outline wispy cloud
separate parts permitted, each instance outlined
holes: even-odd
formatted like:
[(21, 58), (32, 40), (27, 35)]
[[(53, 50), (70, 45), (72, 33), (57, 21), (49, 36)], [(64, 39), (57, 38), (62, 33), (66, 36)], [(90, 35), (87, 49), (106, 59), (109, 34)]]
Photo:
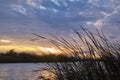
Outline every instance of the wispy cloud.
[(99, 29), (103, 29), (103, 30), (110, 34), (111, 33), (115, 36), (119, 37), (119, 30), (120, 20), (118, 16), (120, 16), (120, 1), (118, 0), (10, 0), (12, 1), (6, 0), (1, 0), (0, 3), (0, 24), (1, 24), (0, 28), (0, 32), (5, 33), (3, 32), (10, 31), (10, 33), (13, 33), (13, 29), (16, 34), (21, 32), (22, 35), (25, 32), (33, 32), (44, 33), (48, 32), (48, 33), (52, 32), (63, 33), (66, 35), (67, 34), (63, 32), (65, 31), (70, 31), (71, 29), (79, 26), (79, 24), (84, 25), (86, 25), (90, 27), (94, 27)]

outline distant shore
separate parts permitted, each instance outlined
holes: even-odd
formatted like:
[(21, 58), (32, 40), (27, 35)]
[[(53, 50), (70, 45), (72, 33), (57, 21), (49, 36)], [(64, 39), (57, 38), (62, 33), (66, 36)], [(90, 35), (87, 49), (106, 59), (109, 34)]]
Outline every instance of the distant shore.
[(75, 61), (75, 58), (73, 58), (60, 54), (61, 55), (49, 54), (39, 55), (27, 53), (25, 52), (23, 52), (19, 53), (14, 51), (16, 50), (11, 50), (9, 51), (8, 51), (4, 53), (0, 53), (0, 63), (41, 63), (56, 62), (66, 62)]

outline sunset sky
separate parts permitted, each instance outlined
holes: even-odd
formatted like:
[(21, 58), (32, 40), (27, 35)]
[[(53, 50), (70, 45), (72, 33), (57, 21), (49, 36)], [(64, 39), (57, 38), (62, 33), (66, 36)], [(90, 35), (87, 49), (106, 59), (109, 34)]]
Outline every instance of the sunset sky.
[(107, 35), (109, 39), (116, 40), (120, 40), (120, 0), (0, 0), (0, 51), (6, 51), (10, 49), (15, 49), (18, 51), (28, 51), (39, 52), (39, 50), (47, 50), (53, 52), (54, 52), (58, 51), (53, 48), (53, 47), (49, 45), (49, 43), (44, 40), (39, 38), (31, 33), (34, 33), (39, 34), (43, 36), (50, 37), (49, 34), (60, 35), (66, 37), (66, 38), (75, 36), (74, 35), (72, 29), (79, 29), (79, 25), (83, 25), (87, 27), (88, 29), (92, 30), (96, 28), (104, 31), (105, 35)]

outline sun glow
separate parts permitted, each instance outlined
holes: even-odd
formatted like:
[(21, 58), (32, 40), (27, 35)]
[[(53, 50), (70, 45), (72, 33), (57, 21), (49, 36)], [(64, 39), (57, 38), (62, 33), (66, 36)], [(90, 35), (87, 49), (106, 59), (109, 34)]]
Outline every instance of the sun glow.
[(1, 38), (0, 42), (5, 43), (10, 43), (11, 41), (10, 40), (2, 39)]
[(49, 48), (47, 45), (39, 46), (40, 45), (35, 43), (35, 44), (32, 42), (27, 42), (29, 41), (26, 42), (25, 40), (22, 44), (21, 41), (17, 40), (19, 41), (12, 39), (0, 39), (0, 52), (5, 52), (10, 50), (13, 49), (17, 52), (29, 52), (34, 53), (40, 55), (44, 53), (44, 54), (48, 54), (52, 53), (53, 54), (61, 54), (62, 52), (62, 51), (51, 45), (51, 47), (49, 44)]
[(61, 53), (61, 51), (52, 47), (53, 48), (49, 47), (38, 47), (38, 48), (41, 52), (50, 53)]
[(10, 49), (14, 49), (19, 52), (23, 52), (21, 51), (25, 52), (23, 51), (31, 52), (35, 52), (36, 51), (34, 47), (23, 46), (19, 46), (15, 45), (14, 46), (10, 45), (9, 46), (7, 45), (5, 46), (0, 46), (0, 51), (9, 51)]

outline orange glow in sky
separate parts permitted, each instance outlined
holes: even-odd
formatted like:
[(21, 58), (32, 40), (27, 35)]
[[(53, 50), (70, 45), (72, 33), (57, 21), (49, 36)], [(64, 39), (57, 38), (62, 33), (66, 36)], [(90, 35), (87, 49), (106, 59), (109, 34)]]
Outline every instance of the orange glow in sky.
[(13, 49), (17, 52), (28, 52), (32, 53), (32, 52), (37, 54), (44, 53), (48, 54), (49, 53), (57, 54), (61, 53), (61, 51), (55, 48), (51, 45), (52, 46), (47, 46), (50, 44), (46, 45), (42, 45), (45, 43), (43, 42), (39, 41), (41, 42), (36, 42), (35, 40), (35, 42), (24, 40), (20, 41), (17, 39), (11, 39), (13, 40), (9, 39), (0, 39), (0, 52), (3, 52), (8, 51), (12, 49)]
[(1, 38), (0, 42), (5, 43), (10, 43), (11, 41), (12, 40), (2, 39)]
[(56, 54), (61, 53), (61, 51), (52, 47), (38, 47), (39, 50), (46, 53), (58, 53)]

